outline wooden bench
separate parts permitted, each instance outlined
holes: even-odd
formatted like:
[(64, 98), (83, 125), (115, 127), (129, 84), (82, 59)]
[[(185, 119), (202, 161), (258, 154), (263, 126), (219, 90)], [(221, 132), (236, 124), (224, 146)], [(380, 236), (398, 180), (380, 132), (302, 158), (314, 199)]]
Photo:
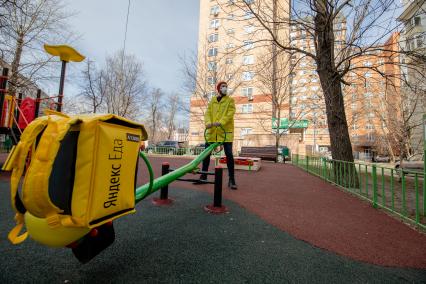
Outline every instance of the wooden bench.
[(239, 156), (244, 157), (253, 157), (260, 158), (264, 160), (271, 160), (277, 163), (278, 153), (277, 147), (273, 146), (265, 146), (263, 147), (242, 147)]

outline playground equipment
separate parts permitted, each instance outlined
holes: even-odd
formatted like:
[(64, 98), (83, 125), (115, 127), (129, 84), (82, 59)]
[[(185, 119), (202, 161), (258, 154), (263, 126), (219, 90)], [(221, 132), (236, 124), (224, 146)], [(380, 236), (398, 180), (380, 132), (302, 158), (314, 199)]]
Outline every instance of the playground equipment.
[[(7, 106), (0, 115), (3, 125), (9, 130), (18, 129), (20, 133), (2, 169), (6, 171), (12, 171), (11, 182), (11, 202), (16, 214), (15, 218), (17, 225), (10, 231), (8, 238), (14, 244), (19, 244), (29, 236), (36, 241), (47, 246), (72, 248), (74, 255), (83, 263), (87, 262), (111, 244), (115, 238), (112, 220), (134, 212), (136, 203), (188, 173), (197, 171), (199, 165), (221, 142), (212, 144), (190, 163), (173, 171), (164, 172), (164, 175), (154, 180), (152, 168), (144, 153), (139, 151), (140, 142), (148, 139), (143, 125), (112, 114), (69, 116), (61, 113), (66, 63), (70, 61), (80, 62), (85, 58), (69, 46), (45, 46), (46, 51), (55, 56), (59, 56), (62, 62), (61, 76), (57, 106), (57, 111), (46, 110), (46, 116), (38, 117), (41, 98), (41, 92), (37, 91), (37, 100), (20, 96), (18, 103), (12, 94), (6, 94), (7, 74), (0, 78), (0, 105)], [(149, 183), (135, 189), (138, 160), (138, 153), (147, 165), (150, 178)], [(222, 209), (221, 202), (215, 195), (215, 201), (209, 210)], [(24, 174), (21, 193), (17, 191)], [(221, 179), (215, 185), (215, 189), (222, 186)], [(27, 231), (21, 234), (25, 223)]]
[[(29, 124), (24, 131), (17, 146), (13, 148), (3, 168), (12, 172), (11, 183), (11, 200), (16, 213), (16, 227), (12, 229), (8, 236), (13, 245), (24, 241), (28, 235), (37, 242), (52, 247), (70, 247), (78, 259), (84, 263), (90, 260), (114, 241), (114, 231), (112, 221), (135, 211), (135, 204), (160, 189), (190, 172), (195, 172), (199, 165), (220, 143), (213, 143), (191, 162), (154, 180), (152, 168), (143, 152), (138, 153), (148, 166), (150, 182), (134, 190), (136, 181), (137, 159), (140, 140), (147, 140), (147, 133), (142, 125), (114, 115), (103, 115), (69, 116), (50, 110), (47, 116), (40, 117)], [(22, 199), (18, 192), (18, 187), (28, 159), (30, 159), (22, 186)], [(25, 223), (28, 232), (20, 234)]]
[(59, 56), (62, 63), (60, 80), (58, 96), (57, 111), (61, 112), (62, 108), (62, 104), (64, 87), (65, 73), (66, 69), (66, 65), (69, 61), (78, 62), (84, 61), (85, 57), (79, 53), (73, 48), (69, 46), (65, 45), (59, 45), (55, 46), (51, 45), (44, 45), (45, 51), (53, 56)]
[[(241, 157), (234, 157), (234, 159), (235, 169), (253, 171), (257, 171), (260, 169), (261, 165), (261, 158)], [(227, 168), (227, 161), (226, 157), (221, 157), (217, 160), (216, 164), (224, 168)]]
[[(66, 63), (70, 61), (79, 62), (85, 59), (84, 57), (71, 47), (64, 45), (53, 46), (49, 45), (45, 45), (44, 47), (47, 52), (54, 56), (59, 56), (62, 62), (61, 77), (59, 87), (59, 92), (58, 96), (50, 97), (42, 97), (42, 93), (39, 88), (36, 92), (36, 96), (19, 93), (17, 98), (17, 94), (12, 93), (8, 90), (9, 70), (8, 68), (3, 68), (0, 78), (0, 134), (5, 134), (10, 136), (14, 145), (18, 143), (20, 135), (30, 122), (39, 116), (40, 105), (44, 109), (55, 109), (61, 112), (62, 108), (62, 104), (64, 85)], [(56, 97), (58, 101), (55, 102)]]

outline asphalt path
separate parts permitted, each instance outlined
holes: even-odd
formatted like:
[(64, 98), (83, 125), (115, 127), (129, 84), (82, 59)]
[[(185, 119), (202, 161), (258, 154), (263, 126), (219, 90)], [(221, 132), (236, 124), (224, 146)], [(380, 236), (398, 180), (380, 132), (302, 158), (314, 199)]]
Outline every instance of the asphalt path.
[(407, 269), (382, 267), (356, 261), (313, 246), (303, 241), (299, 240), (267, 223), (258, 217), (230, 201), (223, 202), (230, 210), (229, 214), (211, 215), (203, 211), (203, 206), (212, 202), (212, 196), (208, 193), (172, 188), (170, 195), (176, 200), (172, 206), (155, 207), (148, 198), (137, 205), (137, 213), (115, 221), (116, 242), (87, 264), (83, 265), (76, 260), (69, 249), (53, 249), (38, 244), (29, 239), (20, 245), (14, 246), (7, 241), (7, 233), (13, 226), (13, 213), (10, 206), (7, 182), (0, 181), (0, 283), (404, 283), (426, 283), (426, 270)]

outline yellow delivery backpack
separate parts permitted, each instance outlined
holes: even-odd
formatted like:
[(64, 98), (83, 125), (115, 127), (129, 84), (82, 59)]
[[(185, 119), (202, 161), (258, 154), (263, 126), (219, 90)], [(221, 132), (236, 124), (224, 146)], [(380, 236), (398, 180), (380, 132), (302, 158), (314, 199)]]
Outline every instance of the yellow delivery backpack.
[[(25, 240), (28, 234), (35, 240), (50, 246), (66, 246), (89, 232), (92, 228), (100, 226), (122, 216), (135, 212), (135, 193), (138, 156), (140, 141), (148, 139), (143, 125), (112, 114), (67, 116), (60, 113), (51, 112), (46, 116), (38, 118), (26, 127), (19, 142), (9, 156), (3, 168), (5, 170), (12, 170), (11, 183), (11, 200), (16, 213), (17, 226), (9, 233), (9, 240), (16, 245)], [(21, 193), (17, 193), (25, 167), (25, 173), (22, 183)], [(24, 222), (28, 231), (20, 235)], [(29, 156), (31, 161), (26, 167)]]

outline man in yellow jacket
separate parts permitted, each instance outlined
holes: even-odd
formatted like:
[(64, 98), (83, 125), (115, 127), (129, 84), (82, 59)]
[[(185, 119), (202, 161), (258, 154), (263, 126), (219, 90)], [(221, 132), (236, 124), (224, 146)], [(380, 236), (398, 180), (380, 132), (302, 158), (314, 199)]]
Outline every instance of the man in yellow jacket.
[[(205, 126), (207, 130), (207, 139), (206, 148), (213, 142), (220, 142), (224, 141), (223, 146), (226, 157), (229, 177), (228, 187), (235, 190), (237, 189), (234, 172), (234, 161), (232, 149), (234, 126), (235, 103), (233, 98), (227, 96), (227, 82), (219, 82), (216, 87), (217, 92), (217, 96), (211, 99), (208, 105), (208, 108), (205, 114)], [(203, 162), (202, 171), (208, 171), (210, 160), (210, 154)], [(201, 181), (207, 181), (207, 175), (203, 174), (199, 177)]]

